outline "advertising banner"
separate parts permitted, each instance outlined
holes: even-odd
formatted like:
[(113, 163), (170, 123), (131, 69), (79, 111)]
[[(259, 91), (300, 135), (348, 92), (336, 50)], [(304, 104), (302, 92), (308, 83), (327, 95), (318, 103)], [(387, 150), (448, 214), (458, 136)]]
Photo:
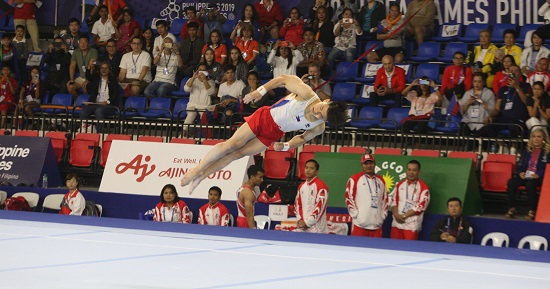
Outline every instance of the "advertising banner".
[(61, 181), (54, 152), (49, 138), (43, 137), (0, 136), (0, 182), (7, 182), (13, 185), (24, 184), (27, 186), (42, 186), (42, 178), (44, 174), (48, 174), (48, 187), (56, 187), (61, 185)]
[(124, 141), (114, 140), (111, 147), (99, 190), (105, 192), (110, 192), (143, 195), (159, 195), (163, 186), (167, 184), (173, 184), (177, 189), (179, 197), (203, 199), (208, 199), (208, 189), (213, 186), (221, 187), (224, 200), (236, 200), (236, 192), (247, 178), (246, 173), (248, 166), (252, 164), (252, 157), (244, 157), (231, 163), (226, 167), (204, 179), (191, 195), (188, 194), (188, 186), (180, 187), (180, 181), (185, 173), (194, 168), (213, 146), (163, 143)]

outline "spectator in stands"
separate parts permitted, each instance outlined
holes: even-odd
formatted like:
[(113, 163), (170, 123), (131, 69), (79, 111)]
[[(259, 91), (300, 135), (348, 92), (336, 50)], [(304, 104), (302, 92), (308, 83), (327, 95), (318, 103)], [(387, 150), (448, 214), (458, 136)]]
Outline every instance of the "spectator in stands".
[(500, 89), (508, 84), (508, 82), (510, 71), (509, 71), (511, 66), (517, 66), (517, 62), (516, 64), (513, 56), (509, 55), (505, 55), (502, 60), (502, 63), (500, 71), (497, 71), (493, 80), (493, 86), (492, 88), (495, 95), (498, 95), (498, 92)]
[[(86, 86), (88, 82), (85, 77), (86, 77), (86, 72), (90, 69), (91, 61), (98, 59), (98, 52), (96, 49), (89, 46), (89, 39), (87, 34), (81, 34), (79, 41), (79, 48), (75, 50), (71, 58), (69, 70), (69, 82), (67, 82), (67, 91), (71, 94), (76, 98), (79, 94), (78, 90), (82, 88), (83, 92), (87, 94)], [(78, 77), (75, 76), (78, 71)]]
[(238, 211), (237, 226), (243, 228), (256, 228), (254, 217), (254, 206), (257, 200), (254, 190), (256, 186), (260, 186), (263, 182), (263, 179), (265, 171), (260, 167), (255, 165), (251, 165), (247, 170), (247, 174), (249, 179), (241, 186), (237, 192), (237, 207)]
[(169, 31), (170, 28), (167, 21), (165, 20), (158, 20), (156, 23), (157, 33), (158, 31), (159, 36), (156, 37), (153, 45), (154, 47), (152, 55), (153, 59), (155, 57), (163, 51), (162, 46), (166, 43), (168, 43), (164, 41), (167, 38), (173, 39), (170, 43), (174, 45), (174, 50), (176, 50), (177, 46), (177, 41), (175, 36), (171, 33)]
[(358, 10), (359, 10), (358, 5), (355, 0), (340, 0), (340, 4), (337, 8), (331, 19), (333, 23), (337, 24), (337, 22), (343, 18), (343, 12), (344, 14), (346, 8), (351, 10), (354, 15), (356, 14)]
[(4, 65), (8, 65), (12, 71), (15, 71), (14, 60), (15, 62), (14, 55), (14, 48), (12, 44), (10, 35), (6, 33), (5, 32), (2, 36), (1, 40), (2, 48), (0, 55), (0, 62)]
[(45, 84), (40, 79), (40, 68), (36, 66), (31, 68), (30, 75), (30, 79), (22, 85), (19, 93), (18, 110), (16, 110), (16, 118), (19, 109), (24, 112), (26, 116), (32, 117), (34, 116), (33, 109), (40, 107), (41, 99), (44, 92), (44, 88)]
[(273, 0), (258, 0), (254, 5), (257, 12), (260, 23), (262, 37), (261, 39), (262, 43), (265, 38), (269, 38), (276, 39), (279, 37), (279, 29), (282, 24), (283, 20), (283, 13), (278, 3)]
[(86, 201), (82, 194), (78, 189), (79, 183), (77, 175), (73, 173), (69, 173), (66, 177), (66, 185), (69, 191), (65, 195), (61, 204), (60, 214), (70, 215), (74, 215), (81, 216), (86, 206)]
[(108, 61), (110, 65), (111, 69), (111, 74), (115, 76), (118, 76), (120, 71), (120, 64), (122, 57), (121, 53), (117, 51), (116, 46), (116, 41), (113, 39), (109, 39), (107, 42), (106, 49), (106, 53), (102, 55), (99, 56), (99, 62), (106, 61)]
[[(495, 45), (491, 43), (491, 31), (487, 29), (483, 29), (480, 33), (480, 45), (474, 47), (474, 51), (471, 55), (470, 63), (481, 62), (482, 66), (481, 71), (484, 75), (486, 82), (487, 87), (492, 88), (494, 76), (492, 73), (492, 66), (494, 62), (495, 55), (499, 49)], [(478, 72), (474, 68), (474, 72)]]
[[(391, 55), (395, 60), (395, 62), (400, 63), (404, 61), (403, 40), (403, 36), (404, 30), (401, 30), (396, 34), (390, 38), (387, 37), (392, 33), (405, 21), (400, 13), (398, 4), (394, 2), (395, 3), (390, 4), (390, 11), (386, 18), (380, 22), (380, 26), (373, 33), (378, 40), (384, 40), (384, 44), (383, 47), (377, 48), (373, 51), (367, 54), (367, 58), (368, 62), (377, 62), (386, 55)], [(365, 49), (370, 49), (370, 47), (366, 47)]]
[(527, 76), (535, 70), (537, 61), (541, 58), (550, 58), (550, 50), (543, 46), (545, 39), (540, 35), (538, 31), (534, 31), (531, 36), (532, 46), (526, 48), (522, 51), (520, 65), (521, 71), (524, 76)]
[(232, 115), (240, 111), (241, 104), (242, 98), (242, 92), (246, 85), (243, 81), (236, 79), (235, 66), (228, 64), (225, 68), (224, 77), (226, 81), (220, 84), (219, 89), (217, 95), (219, 98), (219, 106), (224, 112), (226, 125), (231, 125)]
[(544, 91), (549, 91), (550, 89), (550, 74), (548, 70), (550, 64), (550, 60), (547, 58), (540, 58), (537, 62), (535, 67), (535, 71), (531, 72), (527, 77), (526, 82), (527, 83), (531, 85), (538, 81), (543, 82), (544, 86)]
[(153, 30), (151, 27), (146, 27), (142, 32), (142, 37), (143, 45), (142, 49), (149, 54), (151, 58), (154, 58), (153, 54), (155, 50), (155, 42)]
[(430, 241), (441, 242), (454, 243), (471, 244), (472, 236), (469, 232), (471, 225), (467, 218), (462, 217), (462, 203), (460, 199), (456, 197), (453, 197), (447, 200), (447, 205), (448, 215), (436, 223), (431, 232), (430, 237)]
[(166, 37), (163, 44), (160, 47), (162, 52), (157, 54), (153, 60), (153, 63), (156, 67), (155, 79), (150, 83), (144, 91), (145, 96), (150, 100), (156, 97), (168, 97), (172, 91), (177, 90), (176, 82), (176, 76), (178, 69), (183, 63), (182, 59), (172, 38)]
[(122, 84), (131, 85), (130, 91), (130, 95), (135, 96), (141, 95), (141, 94), (152, 80), (150, 69), (151, 65), (151, 58), (149, 54), (142, 51), (142, 46), (141, 37), (135, 35), (130, 42), (132, 47), (132, 51), (125, 54), (122, 57), (120, 65), (120, 71), (118, 77), (119, 82)]
[(401, 92), (411, 103), (411, 106), (409, 112), (409, 117), (402, 120), (402, 131), (406, 133), (410, 132), (412, 128), (416, 126), (415, 133), (426, 133), (428, 124), (427, 120), (429, 120), (434, 111), (436, 104), (442, 101), (443, 95), (433, 80), (431, 80), (424, 76), (414, 80), (414, 81)]
[(394, 106), (399, 107), (401, 106), (401, 92), (405, 89), (406, 81), (405, 71), (401, 68), (396, 66), (393, 58), (391, 55), (387, 55), (382, 58), (382, 66), (377, 72), (374, 88), (374, 92), (370, 96), (370, 106), (378, 106), (382, 100), (394, 100)]
[(313, 63), (317, 64), (318, 66), (322, 68), (322, 75), (328, 75), (329, 67), (326, 62), (324, 45), (320, 42), (315, 39), (315, 35), (312, 29), (308, 28), (304, 30), (304, 42), (297, 47), (297, 50), (301, 52), (304, 60), (298, 64), (297, 72), (297, 76), (301, 77), (302, 76), (307, 73), (309, 65)]
[(208, 196), (208, 203), (203, 206), (199, 209), (198, 224), (203, 225), (225, 226), (229, 226), (230, 213), (226, 206), (220, 202), (222, 191), (219, 187), (214, 186), (209, 189)]
[(280, 37), (283, 37), (285, 41), (293, 43), (294, 46), (297, 46), (303, 42), (303, 30), (305, 25), (304, 20), (300, 19), (302, 16), (298, 8), (293, 6), (290, 11), (288, 18), (284, 20), (279, 32)]
[(453, 58), (453, 64), (445, 68), (443, 75), (442, 81), (441, 90), (446, 96), (447, 100), (451, 101), (453, 96), (456, 95), (457, 99), (461, 99), (464, 92), (470, 89), (472, 85), (472, 70), (468, 67), (464, 65), (466, 55), (462, 52), (459, 51), (454, 53)]
[(211, 48), (214, 52), (215, 56), (215, 59), (219, 64), (224, 65), (227, 61), (227, 46), (223, 43), (222, 42), (222, 34), (220, 30), (216, 29), (215, 29), (210, 32), (210, 40), (203, 46), (202, 50), (202, 54), (204, 54), (207, 48)]
[[(87, 73), (87, 79), (90, 80), (87, 86), (87, 90), (90, 96), (86, 105), (82, 109), (80, 113), (80, 118), (82, 122), (81, 132), (94, 131), (93, 126), (85, 122), (91, 115), (95, 115), (95, 120), (102, 120), (115, 114), (119, 105), (120, 87), (116, 78), (116, 75), (112, 73), (112, 68), (108, 60), (96, 63), (99, 65), (91, 65), (91, 69)], [(103, 126), (100, 122), (97, 127), (98, 132), (103, 133)]]
[(17, 67), (19, 71), (18, 76), (22, 79), (27, 79), (26, 63), (28, 59), (29, 52), (32, 51), (32, 46), (30, 42), (27, 42), (27, 39), (25, 37), (26, 32), (25, 31), (25, 26), (21, 25), (17, 25), (15, 29), (15, 37), (13, 38), (12, 43), (17, 59), (14, 63)]
[[(319, 15), (318, 14), (319, 8), (323, 7), (324, 13), (323, 17), (327, 19), (326, 20), (331, 22), (331, 18), (333, 17), (334, 13), (334, 9), (329, 5), (329, 1), (323, 0), (316, 0), (315, 5), (311, 8), (310, 9), (308, 15), (308, 26), (310, 26), (317, 20)], [(332, 30), (331, 28), (331, 32), (332, 34)]]
[(527, 193), (529, 207), (529, 211), (525, 218), (527, 220), (534, 220), (536, 213), (538, 201), (537, 187), (541, 186), (548, 161), (550, 150), (550, 142), (546, 128), (538, 127), (531, 130), (529, 141), (526, 149), (521, 155), (521, 159), (516, 169), (516, 173), (508, 182), (507, 189), (509, 209), (505, 216), (507, 218), (514, 218), (517, 212), (516, 195), (519, 186), (524, 186)]
[(490, 121), (490, 113), (494, 110), (495, 104), (495, 96), (491, 90), (484, 87), (485, 82), (481, 73), (475, 73), (473, 76), (473, 88), (468, 90), (464, 93), (463, 97), (458, 100), (460, 107), (460, 113), (462, 114), (461, 131), (465, 136), (474, 135), (487, 136), (487, 125)]
[(322, 79), (321, 78), (321, 73), (320, 69), (318, 65), (313, 63), (308, 66), (308, 73), (303, 75), (301, 78), (303, 82), (309, 86), (314, 89), (319, 88), (315, 91), (321, 100), (330, 100), (332, 93), (332, 91), (329, 83)]
[(348, 211), (352, 219), (352, 223), (351, 236), (361, 236), (382, 238), (382, 225), (387, 216), (388, 210), (388, 194), (385, 182), (382, 176), (375, 174), (376, 165), (374, 156), (371, 154), (366, 154), (361, 157), (361, 165), (362, 171), (351, 176), (347, 181), (345, 198)]
[(289, 75), (296, 75), (296, 68), (303, 59), (302, 55), (300, 51), (296, 50), (296, 46), (290, 41), (285, 41), (277, 40), (273, 48), (268, 57), (267, 61), (273, 68), (273, 78), (284, 74)]
[[(214, 80), (208, 77), (210, 76), (205, 64), (200, 64), (194, 74), (187, 82), (184, 87), (184, 91), (190, 93), (189, 102), (187, 106), (187, 116), (183, 125), (188, 125), (193, 124), (197, 115), (197, 111), (201, 111), (200, 114), (201, 118), (205, 109), (209, 108), (211, 104), (211, 95), (215, 95), (216, 88)], [(184, 126), (183, 132), (183, 136), (187, 137), (187, 128)]]
[(405, 15), (406, 20), (411, 17), (413, 18), (411, 20), (405, 27), (407, 35), (414, 37), (418, 46), (427, 38), (431, 37), (434, 32), (434, 24), (436, 8), (435, 4), (433, 0), (412, 0), (407, 7), (407, 11)]
[(112, 23), (108, 18), (108, 7), (103, 5), (99, 7), (99, 11), (100, 19), (95, 22), (92, 29), (91, 33), (93, 34), (93, 38), (94, 44), (96, 48), (103, 55), (106, 51), (107, 41), (115, 37), (116, 30), (112, 24)]
[(99, 7), (105, 5), (106, 7), (109, 3), (111, 7), (112, 19), (110, 14), (109, 17), (113, 23), (114, 24), (115, 24), (119, 23), (122, 18), (122, 13), (123, 11), (128, 9), (128, 7), (125, 1), (123, 0), (95, 0), (95, 4), (96, 4), (92, 10), (88, 18), (89, 22), (95, 20), (95, 14), (99, 9)]
[(52, 95), (61, 92), (66, 91), (66, 83), (68, 79), (70, 63), (71, 61), (71, 55), (68, 51), (68, 47), (64, 42), (62, 37), (56, 37), (50, 45), (49, 43), (48, 50), (44, 57), (44, 64), (49, 68), (44, 82), (45, 84), (45, 91), (49, 91)]
[(357, 35), (362, 35), (363, 32), (359, 24), (355, 18), (352, 9), (346, 8), (342, 14), (342, 18), (335, 25), (333, 30), (336, 37), (335, 40), (335, 45), (328, 56), (328, 64), (331, 65), (333, 70), (335, 68), (334, 63), (340, 56), (345, 56), (347, 62), (351, 62), (355, 59), (357, 40)]
[(514, 29), (506, 29), (503, 34), (504, 37), (504, 41), (505, 45), (500, 48), (504, 53), (504, 55), (510, 55), (513, 57), (516, 64), (519, 64), (521, 59), (522, 48), (516, 45), (515, 46), (516, 37), (516, 33)]
[(63, 33), (59, 36), (63, 37), (64, 42), (68, 48), (67, 51), (72, 55), (75, 49), (78, 49), (79, 45), (80, 34), (79, 30), (81, 25), (79, 20), (75, 18), (70, 18), (68, 24), (68, 32)]
[(391, 233), (390, 238), (396, 239), (417, 240), (419, 232), (422, 227), (423, 216), (429, 204), (430, 196), (428, 185), (419, 178), (421, 168), (421, 164), (416, 160), (412, 160), (407, 163), (406, 174), (406, 179), (399, 182), (395, 187), (389, 197), (389, 204), (391, 207), (393, 218)]
[[(269, 90), (259, 101), (253, 101), (247, 104), (243, 104), (243, 113), (247, 114), (251, 114), (257, 110), (261, 106), (265, 105), (269, 97), (274, 97), (274, 93), (273, 90)], [(260, 87), (261, 83), (260, 83), (258, 74), (254, 71), (250, 71), (248, 75), (247, 80), (247, 86), (243, 90), (241, 95), (246, 95), (254, 91)]]
[[(203, 23), (204, 33), (204, 42), (211, 40), (210, 34), (215, 30), (222, 31), (222, 26), (227, 20), (225, 16), (221, 13), (219, 11), (217, 4), (213, 3), (209, 3), (207, 8), (202, 8), (198, 15), (198, 19)], [(220, 37), (221, 39), (221, 32)]]
[(199, 24), (195, 22), (188, 22), (186, 26), (186, 34), (188, 37), (182, 39), (181, 45), (179, 49), (183, 62), (181, 69), (183, 76), (188, 77), (192, 76), (195, 68), (201, 60), (202, 55), (201, 50), (204, 45), (204, 40), (198, 36)]
[(252, 39), (252, 26), (246, 22), (241, 24), (241, 36), (236, 36), (236, 30), (233, 30), (230, 37), (233, 42), (234, 46), (240, 49), (242, 54), (243, 58), (248, 65), (251, 70), (254, 68), (256, 58), (259, 53), (259, 44), (257, 40)]
[(159, 222), (164, 222), (183, 223), (188, 224), (192, 222), (189, 208), (185, 202), (179, 198), (177, 191), (174, 185), (170, 184), (166, 184), (161, 191), (160, 197), (160, 201), (153, 210), (154, 214), (153, 220)]
[(325, 182), (318, 178), (319, 164), (316, 160), (310, 159), (305, 163), (304, 173), (306, 177), (306, 180), (298, 186), (298, 190), (295, 203), (295, 212), (297, 220), (297, 228), (295, 231), (301, 232), (320, 233), (327, 233), (326, 215), (326, 211), (328, 203), (329, 192), (328, 187)]
[(230, 51), (229, 61), (228, 62), (232, 65), (236, 67), (236, 78), (245, 82), (246, 82), (248, 75), (249, 70), (247, 65), (242, 56), (240, 49), (236, 47), (232, 47)]
[[(11, 71), (10, 67), (6, 65), (2, 65), (2, 76), (0, 79), (0, 106), (1, 120), (0, 127), (5, 128), (6, 117), (8, 112), (14, 110), (16, 107), (15, 98), (15, 94), (18, 87), (16, 79), (12, 77), (10, 77)], [(13, 128), (16, 124), (12, 123)]]
[(133, 38), (141, 36), (142, 30), (140, 25), (133, 17), (133, 12), (130, 10), (123, 10), (123, 20), (121, 24), (117, 28), (116, 32), (117, 48), (119, 52), (123, 53), (127, 53), (132, 51), (131, 43)]
[(215, 53), (211, 48), (207, 48), (204, 53), (202, 59), (201, 64), (204, 64), (209, 74), (209, 78), (213, 80), (215, 82), (216, 86), (216, 87), (220, 84), (224, 74), (223, 66), (215, 60)]
[(509, 129), (510, 131), (510, 136), (515, 137), (521, 135), (521, 130), (518, 128), (525, 128), (525, 122), (528, 118), (528, 112), (526, 107), (527, 95), (531, 93), (529, 84), (524, 83), (520, 81), (521, 73), (518, 66), (510, 66), (510, 75), (507, 86), (501, 88), (498, 93), (494, 110), (491, 113), (491, 117), (494, 118), (492, 122), (503, 124), (509, 124), (511, 125), (497, 126), (489, 126), (488, 129), (491, 137), (497, 135), (498, 130)]
[[(334, 29), (334, 24), (331, 20), (330, 22), (330, 18), (327, 14), (328, 8), (325, 6), (321, 6), (316, 10), (317, 14), (311, 28), (313, 31), (314, 36), (315, 34), (315, 39), (322, 43), (325, 51), (325, 55), (329, 55), (335, 43), (334, 41), (335, 39), (333, 31)], [(329, 8), (332, 9), (332, 7)]]
[(545, 84), (540, 81), (536, 81), (531, 85), (532, 91), (532, 96), (529, 96), (526, 104), (529, 115), (530, 118), (526, 121), (526, 125), (528, 129), (538, 126), (542, 125), (544, 126), (548, 125), (548, 121), (550, 118), (550, 97), (545, 90)]
[(245, 4), (241, 18), (238, 22), (234, 29), (237, 29), (237, 35), (240, 35), (240, 23), (249, 23), (252, 27), (254, 31), (253, 36), (254, 40), (255, 39), (261, 40), (261, 33), (260, 24), (258, 21), (258, 14), (253, 4)]
[(548, 24), (550, 24), (550, 0), (546, 0), (541, 6), (538, 10), (538, 15), (543, 17), (545, 19), (545, 23)]
[[(371, 38), (376, 38), (376, 32), (380, 23), (385, 19), (388, 23), (393, 22), (393, 26), (395, 23), (395, 28), (400, 25), (389, 19), (386, 15), (386, 8), (382, 2), (375, 0), (367, 0), (366, 3), (360, 10), (357, 18), (360, 25), (366, 36), (371, 36)], [(399, 6), (397, 4), (397, 14), (401, 17)], [(395, 2), (390, 5), (390, 14), (391, 12), (392, 6)]]
[(183, 24), (182, 29), (180, 35), (182, 41), (189, 37), (188, 26), (189, 24), (193, 23), (197, 23), (195, 37), (199, 37), (200, 39), (204, 41), (202, 37), (203, 33), (203, 25), (201, 21), (196, 17), (196, 7), (192, 5), (185, 7), (185, 15), (188, 19), (188, 21), (187, 22)]
[(20, 25), (24, 27), (28, 32), (31, 38), (32, 43), (30, 43), (30, 51), (38, 52), (42, 52), (39, 45), (39, 32), (37, 23), (36, 18), (36, 0), (14, 0), (15, 5), (13, 15), (14, 26), (16, 27)]

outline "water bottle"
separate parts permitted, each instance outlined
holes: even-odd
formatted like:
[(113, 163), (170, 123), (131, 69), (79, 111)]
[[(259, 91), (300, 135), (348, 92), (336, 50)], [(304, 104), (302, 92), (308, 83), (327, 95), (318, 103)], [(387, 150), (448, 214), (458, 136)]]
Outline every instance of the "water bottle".
[(48, 178), (47, 174), (44, 174), (42, 180), (42, 188), (48, 188)]

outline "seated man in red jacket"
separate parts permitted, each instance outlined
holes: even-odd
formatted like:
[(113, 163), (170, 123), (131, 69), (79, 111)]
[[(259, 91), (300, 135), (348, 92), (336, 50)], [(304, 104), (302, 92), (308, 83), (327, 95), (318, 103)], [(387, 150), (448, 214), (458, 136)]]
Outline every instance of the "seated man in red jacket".
[(396, 66), (393, 57), (390, 55), (385, 55), (382, 59), (383, 67), (378, 70), (374, 87), (374, 92), (370, 96), (370, 106), (378, 106), (381, 101), (392, 100), (393, 102), (389, 102), (386, 104), (398, 107), (401, 107), (401, 91), (405, 88), (406, 80), (404, 69)]

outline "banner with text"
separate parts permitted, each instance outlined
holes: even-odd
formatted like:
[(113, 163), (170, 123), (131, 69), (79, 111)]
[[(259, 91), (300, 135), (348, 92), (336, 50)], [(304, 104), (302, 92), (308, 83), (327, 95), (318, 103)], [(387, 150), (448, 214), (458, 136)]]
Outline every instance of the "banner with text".
[(99, 190), (105, 192), (111, 192), (144, 195), (159, 195), (163, 185), (172, 184), (177, 188), (179, 197), (203, 199), (208, 199), (208, 189), (214, 185), (222, 188), (222, 200), (236, 200), (236, 192), (247, 178), (246, 173), (248, 166), (252, 164), (252, 157), (244, 157), (231, 163), (226, 167), (204, 179), (191, 195), (188, 194), (188, 186), (180, 187), (180, 181), (184, 174), (199, 164), (200, 160), (213, 146), (144, 142), (121, 141), (115, 140), (111, 147)]

